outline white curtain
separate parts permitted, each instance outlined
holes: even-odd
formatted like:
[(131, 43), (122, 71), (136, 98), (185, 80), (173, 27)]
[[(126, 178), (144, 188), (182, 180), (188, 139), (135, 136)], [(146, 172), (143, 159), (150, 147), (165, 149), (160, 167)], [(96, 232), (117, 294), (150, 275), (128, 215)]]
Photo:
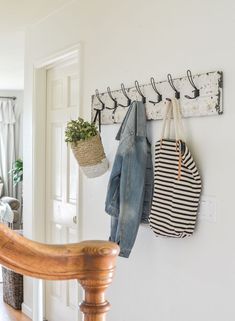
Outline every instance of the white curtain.
[(15, 147), (15, 125), (16, 121), (15, 112), (15, 105), (14, 100), (10, 99), (0, 99), (0, 175), (4, 184), (3, 195), (15, 197), (16, 196), (16, 192), (11, 175), (9, 175), (9, 172), (12, 168), (12, 166), (16, 159)]

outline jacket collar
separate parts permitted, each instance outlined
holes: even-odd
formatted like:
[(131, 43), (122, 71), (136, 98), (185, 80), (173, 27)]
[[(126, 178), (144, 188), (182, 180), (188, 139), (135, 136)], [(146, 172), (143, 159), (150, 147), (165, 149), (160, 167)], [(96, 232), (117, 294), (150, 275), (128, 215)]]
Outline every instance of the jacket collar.
[(133, 128), (134, 132), (135, 132), (135, 136), (144, 137), (146, 137), (146, 117), (145, 108), (144, 104), (140, 101), (133, 101), (129, 107), (124, 119), (122, 123), (116, 136), (116, 140), (120, 140), (126, 128), (127, 123), (129, 127)]

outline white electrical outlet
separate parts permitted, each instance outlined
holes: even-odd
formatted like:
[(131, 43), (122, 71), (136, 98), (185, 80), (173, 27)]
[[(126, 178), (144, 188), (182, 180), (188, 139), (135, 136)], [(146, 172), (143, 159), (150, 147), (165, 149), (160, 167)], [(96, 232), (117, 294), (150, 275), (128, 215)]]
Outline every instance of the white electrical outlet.
[(216, 198), (212, 196), (201, 196), (199, 211), (198, 219), (203, 220), (210, 222), (216, 222)]

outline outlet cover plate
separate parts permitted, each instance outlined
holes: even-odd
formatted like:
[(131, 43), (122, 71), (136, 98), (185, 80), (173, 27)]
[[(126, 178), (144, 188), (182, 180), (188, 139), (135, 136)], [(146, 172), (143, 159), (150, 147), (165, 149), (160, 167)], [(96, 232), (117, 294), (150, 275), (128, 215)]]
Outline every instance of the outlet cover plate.
[(203, 220), (214, 223), (216, 222), (216, 197), (212, 196), (207, 196), (203, 195), (201, 196), (198, 219)]

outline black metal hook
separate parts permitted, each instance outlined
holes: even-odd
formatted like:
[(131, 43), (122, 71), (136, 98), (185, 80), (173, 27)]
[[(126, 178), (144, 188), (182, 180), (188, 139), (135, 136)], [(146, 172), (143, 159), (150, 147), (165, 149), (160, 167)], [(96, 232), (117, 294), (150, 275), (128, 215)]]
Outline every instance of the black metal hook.
[(130, 98), (127, 94), (126, 89), (123, 83), (121, 83), (121, 89), (123, 94), (127, 100), (127, 105), (123, 105), (119, 103), (118, 106), (125, 107), (123, 108), (129, 107), (131, 103), (131, 99)]
[(180, 93), (176, 88), (174, 85), (172, 77), (170, 73), (167, 75), (168, 81), (169, 83), (172, 88), (175, 92), (175, 97), (176, 99), (180, 99)]
[(194, 95), (194, 96), (185, 95), (185, 98), (190, 99), (194, 99), (200, 96), (200, 91), (196, 86), (193, 80), (191, 71), (189, 70), (187, 70), (187, 76), (189, 81), (191, 85), (194, 89), (193, 91)]
[(100, 98), (99, 92), (97, 88), (95, 91), (95, 93), (96, 97), (100, 103), (102, 107), (101, 108), (101, 109), (94, 108), (94, 109), (96, 112), (93, 122), (94, 123), (98, 122), (97, 121), (98, 118), (99, 133), (100, 131), (101, 133), (101, 111), (105, 109), (105, 105), (103, 101)]
[(105, 108), (105, 104), (104, 103), (100, 98), (99, 92), (97, 88), (95, 91), (95, 94), (98, 100), (101, 104), (102, 108), (99, 110), (104, 110)]
[(112, 96), (111, 92), (110, 87), (107, 87), (107, 92), (110, 98), (114, 103), (114, 107), (110, 108), (112, 107), (106, 107), (106, 109), (113, 110), (115, 111), (117, 109), (118, 105), (117, 99)]
[(137, 91), (141, 97), (142, 99), (142, 101), (145, 105), (146, 101), (146, 98), (143, 94), (140, 89), (139, 83), (136, 79), (135, 84), (135, 86)]
[(114, 121), (115, 124), (115, 113), (118, 107), (118, 103), (116, 98), (113, 97), (111, 92), (110, 87), (107, 87), (107, 92), (110, 98), (114, 103), (114, 107), (113, 108), (107, 107), (106, 108), (106, 109), (113, 110), (112, 114), (112, 118)]
[(157, 101), (148, 101), (151, 103), (155, 105), (156, 104), (162, 101), (162, 96), (158, 90), (157, 90), (154, 78), (155, 77), (151, 77), (150, 80), (153, 90), (157, 93), (158, 98)]
[(97, 111), (96, 112), (93, 122), (94, 123), (98, 122), (97, 121), (98, 118), (99, 133), (100, 131), (101, 133), (101, 111), (103, 110), (99, 109), (93, 109)]

